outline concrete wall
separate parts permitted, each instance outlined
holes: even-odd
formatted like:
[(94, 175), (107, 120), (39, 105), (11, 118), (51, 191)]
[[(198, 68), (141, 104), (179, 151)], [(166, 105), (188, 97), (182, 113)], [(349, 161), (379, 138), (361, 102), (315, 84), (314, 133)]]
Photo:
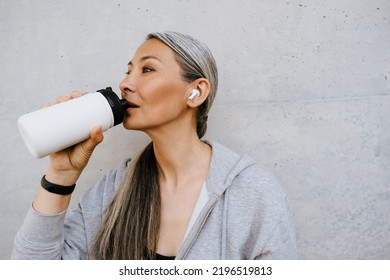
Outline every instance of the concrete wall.
[[(294, 214), (301, 259), (390, 259), (390, 2), (386, 0), (267, 1), (263, 0), (230, 1), (151, 1), (100, 0), (86, 1), (1, 0), (0, 5), (0, 123), (1, 139), (0, 176), (3, 182), (0, 191), (0, 259), (9, 259), (14, 236), (39, 186), (39, 181), (48, 164), (47, 159), (37, 160), (32, 157), (24, 146), (17, 130), (16, 121), (20, 115), (73, 90), (92, 91), (110, 85), (116, 90), (126, 70), (126, 64), (149, 31), (175, 30), (191, 34), (208, 44), (214, 53), (219, 66), (220, 76), (219, 95), (209, 117), (208, 137), (219, 141), (238, 152), (248, 153), (275, 173), (290, 195)], [(105, 142), (100, 146), (81, 178), (72, 203), (76, 203), (79, 195), (108, 170), (116, 166), (123, 157), (133, 155), (149, 140), (143, 133), (125, 131), (121, 126), (107, 132)]]

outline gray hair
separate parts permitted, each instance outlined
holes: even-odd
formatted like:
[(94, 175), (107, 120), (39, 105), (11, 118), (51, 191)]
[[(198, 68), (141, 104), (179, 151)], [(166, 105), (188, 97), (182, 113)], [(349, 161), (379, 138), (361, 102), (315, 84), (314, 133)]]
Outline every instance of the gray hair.
[(155, 32), (147, 35), (147, 39), (151, 39), (154, 38), (160, 40), (173, 50), (176, 55), (176, 58), (182, 70), (184, 80), (191, 82), (200, 78), (204, 78), (208, 80), (210, 84), (210, 92), (208, 97), (204, 103), (197, 109), (197, 133), (199, 138), (203, 137), (207, 129), (207, 123), (208, 113), (215, 98), (218, 86), (218, 73), (215, 60), (210, 50), (206, 45), (192, 37), (191, 36), (176, 32)]

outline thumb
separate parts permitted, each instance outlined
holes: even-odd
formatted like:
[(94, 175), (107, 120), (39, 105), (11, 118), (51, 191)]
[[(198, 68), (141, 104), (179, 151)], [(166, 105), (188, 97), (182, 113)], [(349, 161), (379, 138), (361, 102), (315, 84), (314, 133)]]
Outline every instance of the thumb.
[(83, 142), (83, 149), (88, 153), (92, 153), (96, 146), (102, 142), (104, 138), (102, 129), (100, 126), (93, 128), (90, 134), (90, 138)]
[(91, 131), (90, 136), (90, 138), (80, 143), (74, 147), (70, 154), (70, 160), (73, 167), (77, 169), (82, 170), (87, 164), (93, 152), (97, 145), (103, 141), (103, 133), (101, 127), (96, 127)]

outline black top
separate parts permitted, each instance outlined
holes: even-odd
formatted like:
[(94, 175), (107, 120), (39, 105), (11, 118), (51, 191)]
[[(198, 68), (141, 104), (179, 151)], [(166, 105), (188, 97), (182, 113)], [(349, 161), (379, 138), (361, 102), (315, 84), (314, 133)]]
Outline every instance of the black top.
[(175, 256), (166, 256), (156, 253), (156, 260), (174, 260), (175, 258)]
[[(175, 258), (175, 256), (167, 256), (156, 253), (155, 254), (155, 258), (153, 259), (158, 260), (174, 260)], [(149, 251), (146, 247), (144, 250), (144, 259), (146, 260), (150, 259), (149, 256), (148, 251), (150, 254), (150, 249)]]

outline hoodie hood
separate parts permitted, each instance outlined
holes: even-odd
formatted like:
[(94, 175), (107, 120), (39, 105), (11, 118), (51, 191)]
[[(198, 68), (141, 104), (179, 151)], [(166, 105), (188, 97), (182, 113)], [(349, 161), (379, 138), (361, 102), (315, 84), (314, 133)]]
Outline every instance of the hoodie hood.
[(208, 178), (206, 179), (206, 183), (208, 187), (209, 194), (212, 195), (213, 194), (219, 197), (223, 195), (227, 188), (231, 185), (233, 181), (242, 171), (251, 166), (257, 164), (253, 159), (246, 155), (240, 155), (232, 151), (226, 147), (216, 142), (212, 141), (206, 141), (212, 148), (212, 155), (209, 174)]

